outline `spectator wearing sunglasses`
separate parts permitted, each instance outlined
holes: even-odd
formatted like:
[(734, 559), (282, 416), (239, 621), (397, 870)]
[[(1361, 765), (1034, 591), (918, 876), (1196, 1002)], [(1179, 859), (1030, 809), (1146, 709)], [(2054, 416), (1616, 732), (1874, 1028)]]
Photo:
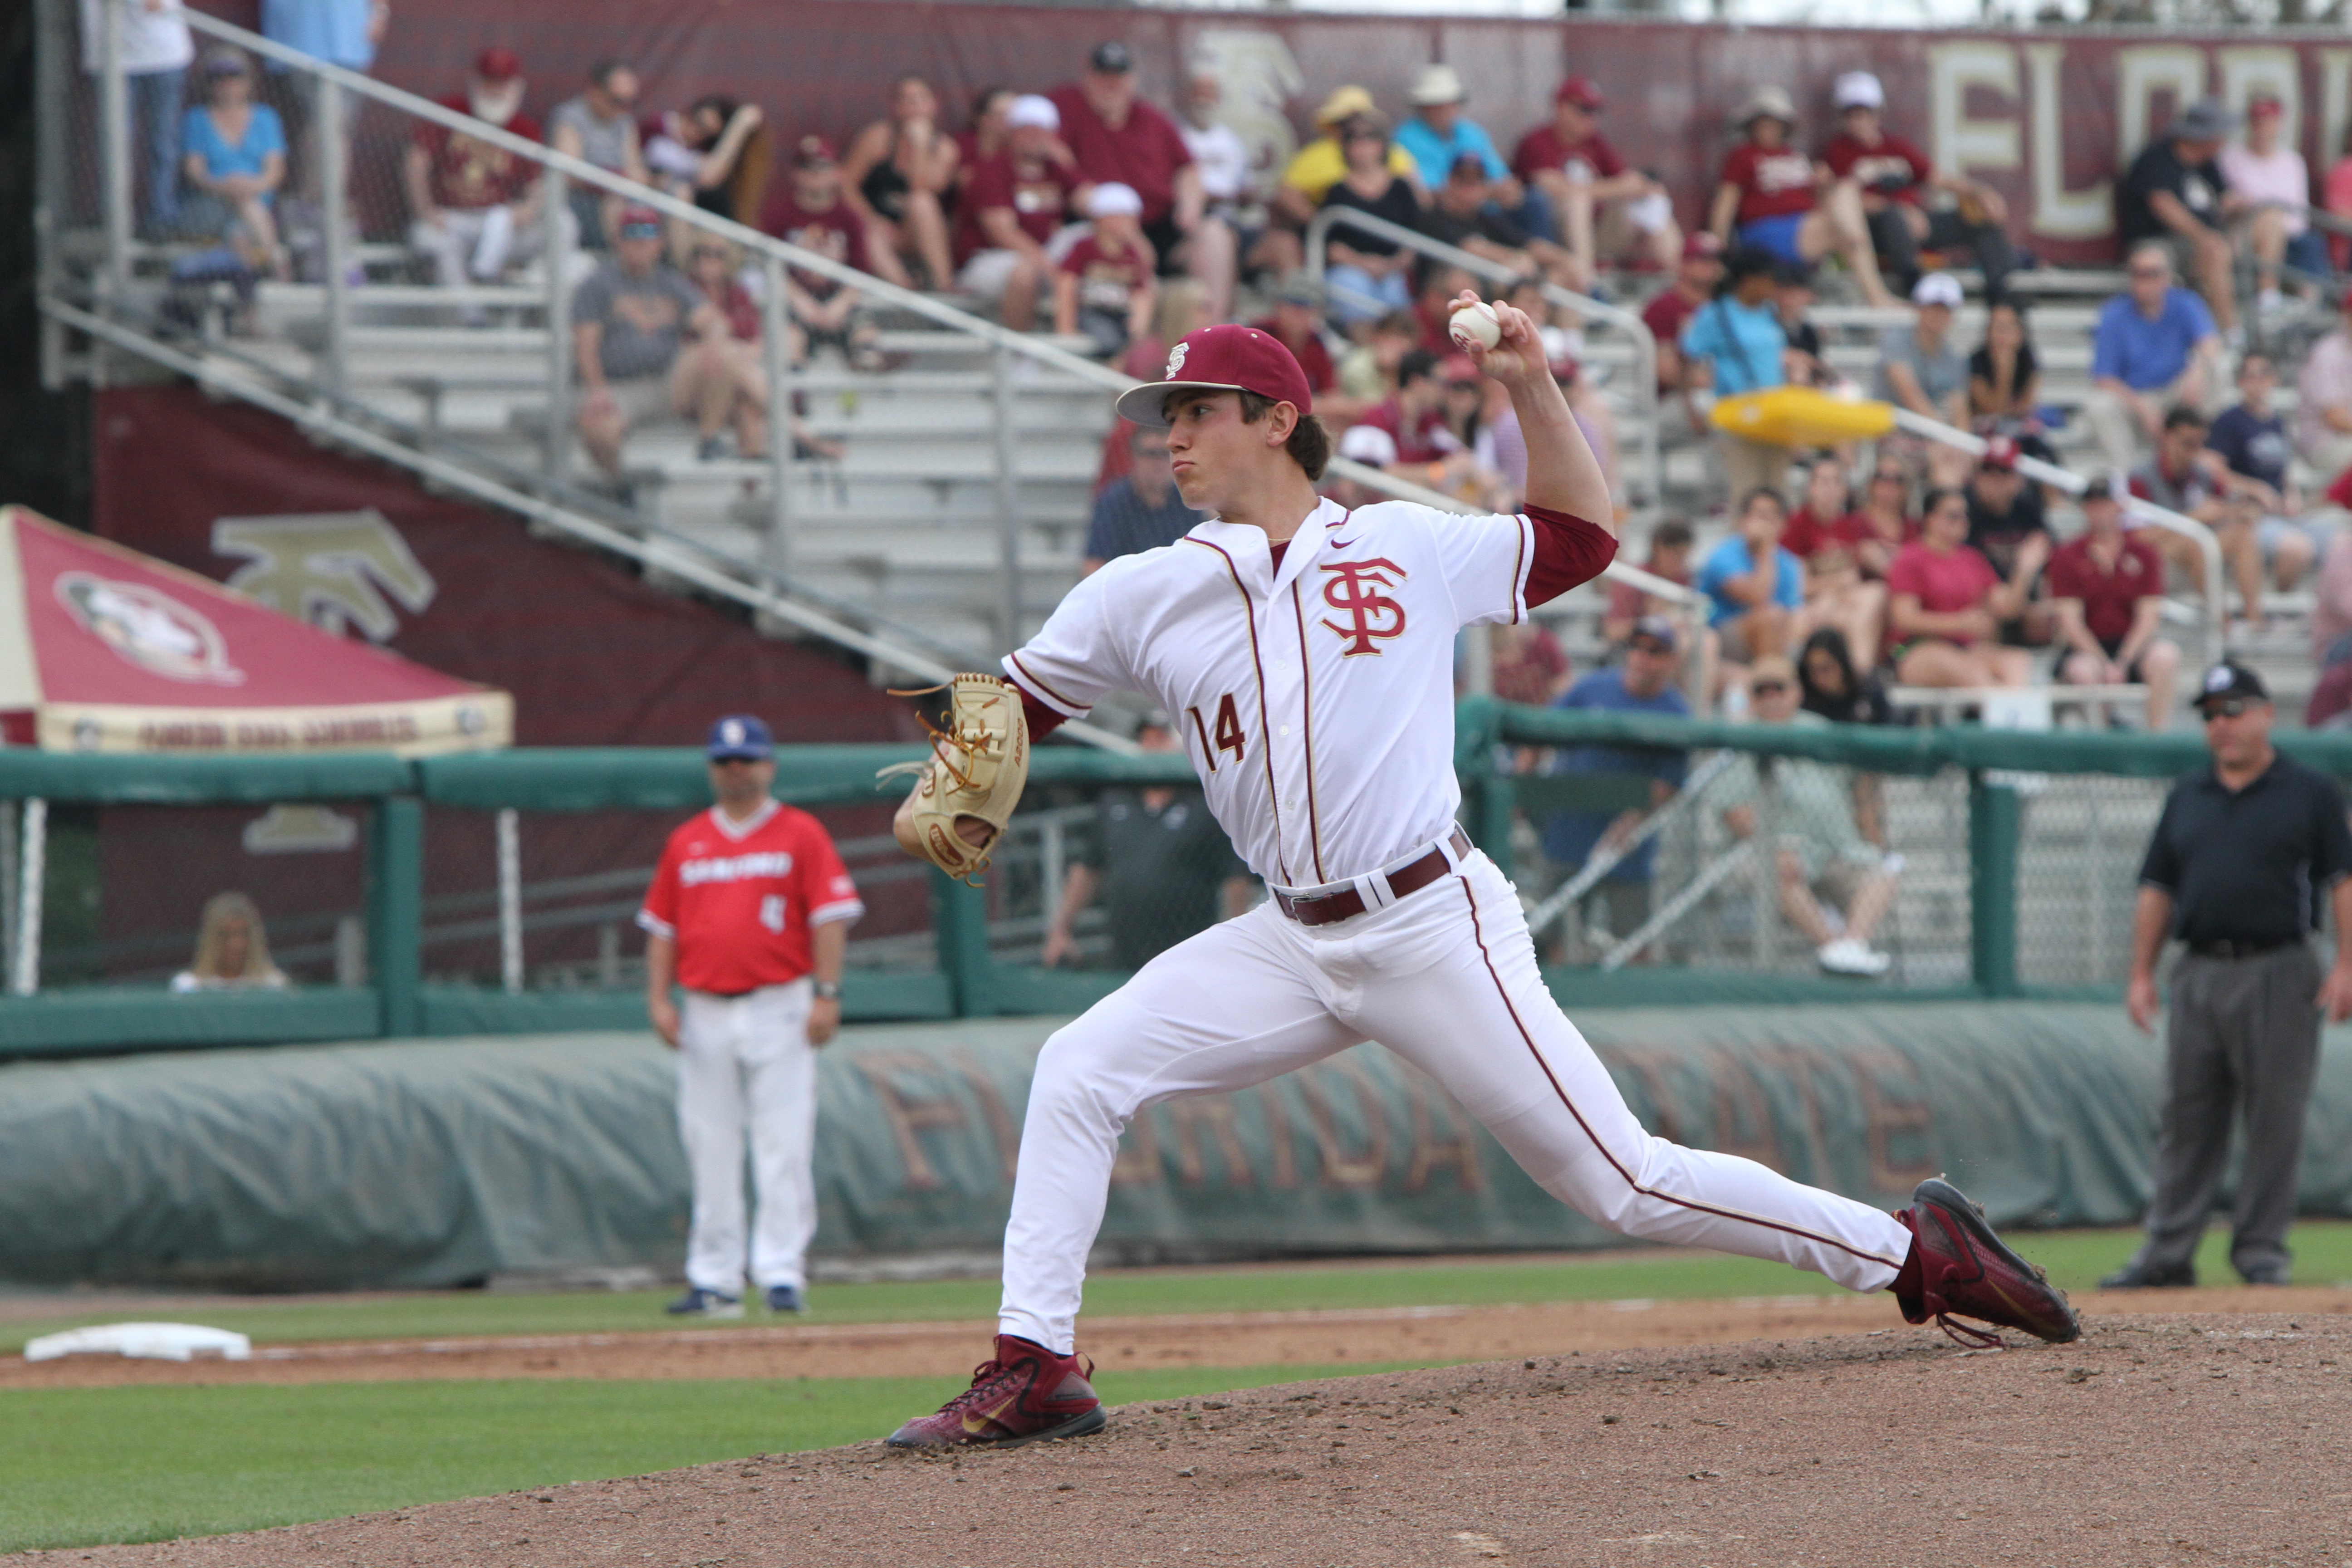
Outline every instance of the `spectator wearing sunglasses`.
[[(1872, 938), (1893, 906), (1901, 862), (1867, 839), (1857, 824), (1864, 780), (1848, 769), (1791, 757), (1766, 757), (1743, 752), (1714, 788), (1717, 799), (1733, 802), (1721, 812), (1726, 825), (1737, 838), (1752, 839), (1759, 830), (1759, 816), (1773, 825), (1780, 842), (1772, 847), (1778, 905), (1784, 916), (1815, 946), (1818, 965), (1827, 973), (1864, 978), (1882, 976), (1891, 966), (1891, 957), (1872, 945)], [(1796, 667), (1777, 653), (1756, 660), (1748, 677), (1751, 713), (1762, 724), (1822, 726), (1830, 721), (1799, 708), (1801, 691)]]
[[(2322, 1018), (2339, 1023), (2352, 1015), (2352, 848), (2344, 800), (2329, 778), (2273, 750), (2272, 702), (2263, 679), (2250, 668), (2226, 661), (2206, 671), (2197, 697), (2211, 764), (2177, 782), (2165, 804), (2141, 870), (2126, 1004), (2134, 1024), (2151, 1031), (2159, 1002), (2155, 970), (2165, 944), (2177, 938), (2187, 947), (2170, 975), (2167, 1087), (2145, 1242), (2129, 1264), (2100, 1282), (2105, 1289), (2193, 1286), (2193, 1257), (2215, 1203), (2242, 1098), (2246, 1154), (2234, 1193), (2231, 1264), (2249, 1285), (2287, 1285), (2293, 1263), (2284, 1238), (2294, 1220), (2306, 1107), (2315, 1071)], [(2326, 904), (2335, 927), (2333, 964), (2324, 968), (2311, 942)]]

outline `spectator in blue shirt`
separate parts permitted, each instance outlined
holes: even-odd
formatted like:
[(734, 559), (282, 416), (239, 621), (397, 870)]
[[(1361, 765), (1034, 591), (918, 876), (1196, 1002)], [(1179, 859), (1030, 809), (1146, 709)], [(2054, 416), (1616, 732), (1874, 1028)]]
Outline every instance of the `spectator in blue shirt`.
[[(390, 20), (390, 0), (261, 0), (260, 30), (265, 37), (331, 65), (363, 74), (370, 70)], [(304, 155), (297, 159), (296, 188), (306, 200), (320, 198), (318, 159), (308, 134), (314, 119), (319, 77), (272, 58), (266, 65), (268, 96), (278, 105), (288, 122), (289, 138), (302, 146)], [(350, 168), (349, 142), (361, 105), (347, 97), (342, 118), (346, 168)]]
[[(1639, 620), (1627, 643), (1623, 662), (1582, 677), (1553, 704), (1556, 708), (1689, 716), (1689, 705), (1675, 683), (1679, 663), (1677, 635), (1672, 621), (1652, 616)], [(1633, 934), (1651, 915), (1654, 842), (1644, 842), (1612, 867), (1587, 897), (1582, 922), (1619, 940)], [(1686, 763), (1684, 752), (1662, 748), (1586, 745), (1561, 749), (1547, 771), (1553, 773), (1632, 774), (1650, 779), (1650, 810), (1667, 802), (1685, 781)], [(1577, 874), (1598, 849), (1620, 847), (1647, 813), (1631, 808), (1616, 814), (1568, 810), (1549, 814), (1542, 829), (1542, 853), (1559, 881)]]
[(2292, 592), (2325, 548), (2329, 536), (2302, 519), (2302, 499), (2289, 471), (2293, 453), (2284, 418), (2273, 403), (2280, 378), (2270, 353), (2252, 349), (2242, 359), (2236, 379), (2242, 401), (2223, 410), (2212, 422), (2204, 443), (2242, 483), (2239, 494), (2261, 511), (2255, 535), (2263, 561), (2279, 592)]
[(226, 239), (255, 269), (291, 275), (278, 245), (274, 209), (276, 193), (285, 177), (287, 144), (280, 119), (273, 109), (254, 102), (252, 69), (242, 50), (225, 45), (207, 53), (203, 67), (205, 103), (188, 108), (182, 126), (183, 177), (190, 192), (181, 205), (180, 221), (183, 230), (196, 237)]
[(1139, 426), (1130, 428), (1131, 471), (1105, 488), (1095, 500), (1081, 569), (1082, 575), (1091, 574), (1113, 558), (1173, 544), (1207, 517), (1187, 507), (1173, 482), (1166, 431)]
[[(1759, 487), (1743, 496), (1734, 531), (1713, 549), (1703, 562), (1695, 585), (1710, 600), (1709, 624), (1721, 638), (1722, 657), (1729, 666), (1744, 667), (1761, 656), (1785, 653), (1797, 635), (1804, 601), (1804, 569), (1796, 556), (1779, 543), (1787, 521), (1786, 502), (1777, 490)], [(1744, 668), (1726, 671), (1725, 682), (1746, 682)]]
[(1474, 155), (1483, 163), (1486, 178), (1494, 183), (1488, 205), (1510, 215), (1520, 226), (1539, 239), (1558, 241), (1558, 229), (1547, 198), (1517, 179), (1484, 128), (1462, 113), (1468, 91), (1453, 67), (1438, 62), (1421, 68), (1407, 96), (1414, 112), (1395, 131), (1394, 142), (1412, 158), (1425, 188), (1433, 193), (1445, 184), (1458, 160)]
[[(1714, 299), (1690, 314), (1678, 343), (1689, 384), (1711, 386), (1717, 399), (1780, 387), (1790, 379), (1788, 339), (1776, 306), (1777, 266), (1769, 253), (1754, 247), (1738, 247), (1725, 259), (1725, 275)], [(1737, 496), (1759, 488), (1776, 488), (1785, 477), (1790, 455), (1787, 448), (1753, 441), (1717, 427), (1714, 434), (1723, 466), (1727, 493)]]
[(2102, 310), (2095, 333), (2092, 374), (2094, 385), (2084, 412), (2107, 465), (2125, 471), (2138, 465), (2158, 437), (2167, 411), (2179, 403), (2210, 414), (2220, 391), (2222, 343), (2206, 303), (2198, 294), (2177, 285), (2170, 250), (2161, 242), (2146, 242), (2132, 247), (2126, 266), (2127, 291), (2110, 300)]

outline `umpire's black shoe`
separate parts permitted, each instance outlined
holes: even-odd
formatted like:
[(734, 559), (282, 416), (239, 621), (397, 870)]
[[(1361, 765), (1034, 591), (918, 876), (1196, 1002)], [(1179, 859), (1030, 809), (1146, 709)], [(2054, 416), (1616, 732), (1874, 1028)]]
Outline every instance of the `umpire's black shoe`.
[(665, 1310), (668, 1315), (712, 1319), (733, 1319), (743, 1317), (744, 1308), (740, 1297), (690, 1286), (683, 1295), (667, 1305)]
[(2153, 1265), (2136, 1260), (2122, 1268), (2102, 1279), (2097, 1288), (2103, 1289), (2193, 1288), (2198, 1282), (2193, 1263)]

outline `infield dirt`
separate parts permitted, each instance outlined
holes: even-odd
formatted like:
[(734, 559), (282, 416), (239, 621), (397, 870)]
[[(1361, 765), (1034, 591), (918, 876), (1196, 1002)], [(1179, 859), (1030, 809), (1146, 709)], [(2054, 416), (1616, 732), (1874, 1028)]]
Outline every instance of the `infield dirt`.
[(2277, 1314), (2100, 1316), (2076, 1345), (1963, 1352), (1929, 1331), (1897, 1328), (1824, 1338), (1545, 1356), (1309, 1384), (1120, 1409), (1103, 1435), (1017, 1450), (936, 1457), (893, 1454), (874, 1444), (543, 1489), (237, 1536), (26, 1554), (39, 1564), (479, 1564), (702, 1568), (760, 1564), (1326, 1564), (1386, 1568), (1486, 1563), (1587, 1565), (1937, 1564), (2339, 1563), (2352, 1559), (2352, 1481), (2342, 1437), (2352, 1426), (2352, 1318)]

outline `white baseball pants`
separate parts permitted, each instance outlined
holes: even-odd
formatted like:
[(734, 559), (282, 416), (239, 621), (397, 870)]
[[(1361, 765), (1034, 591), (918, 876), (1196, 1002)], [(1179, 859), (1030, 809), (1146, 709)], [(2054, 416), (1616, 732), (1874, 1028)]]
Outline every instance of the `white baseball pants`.
[(1685, 1149), (1643, 1131), (1599, 1059), (1544, 988), (1519, 905), (1506, 878), (1475, 851), (1445, 878), (1385, 908), (1324, 927), (1300, 927), (1269, 902), (1161, 953), (1123, 987), (1053, 1036), (1041, 1051), (1028, 1101), (1005, 1247), (1001, 1331), (1072, 1353), (1087, 1258), (1102, 1221), (1118, 1138), (1129, 1118), (1167, 1098), (1241, 1089), (1373, 1038), (1436, 1079), (1549, 1193), (1624, 1236), (1785, 1261), (1864, 1292), (1886, 1288), (1907, 1256), (1910, 1234), (1887, 1213), (1792, 1181), (1745, 1158)]
[[(732, 1296), (740, 1295), (746, 1273), (760, 1290), (776, 1285), (804, 1286), (804, 1257), (817, 1223), (813, 1168), (816, 1095), (816, 1053), (805, 1037), (814, 991), (806, 979), (730, 997), (687, 991), (681, 1020), (677, 1106), (679, 1129), (691, 1176), (692, 1202), (686, 1275), (690, 1285)], [(746, 1243), (745, 1159), (747, 1130), (757, 1204)]]

